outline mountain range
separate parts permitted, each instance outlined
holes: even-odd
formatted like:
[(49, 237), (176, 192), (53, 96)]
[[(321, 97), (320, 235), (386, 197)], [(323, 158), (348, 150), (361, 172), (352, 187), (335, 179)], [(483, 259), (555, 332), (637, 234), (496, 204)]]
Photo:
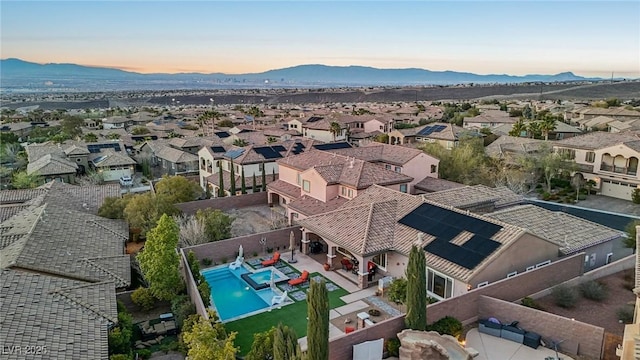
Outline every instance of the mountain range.
[(209, 88), (276, 87), (325, 87), (358, 86), (396, 86), (468, 84), (548, 82), (589, 81), (602, 79), (580, 77), (569, 71), (553, 75), (530, 75), (518, 76), (502, 74), (481, 75), (467, 72), (445, 71), (433, 71), (417, 68), (387, 69), (359, 66), (302, 65), (257, 73), (237, 74), (211, 73), (186, 73), (170, 74), (162, 73), (144, 74), (111, 68), (86, 66), (75, 64), (60, 64), (54, 63), (40, 64), (13, 58), (0, 60), (0, 77), (2, 81), (2, 89), (6, 91), (34, 90), (67, 90), (90, 91), (98, 89), (107, 90), (128, 90), (133, 89), (146, 90), (188, 88), (196, 89)]

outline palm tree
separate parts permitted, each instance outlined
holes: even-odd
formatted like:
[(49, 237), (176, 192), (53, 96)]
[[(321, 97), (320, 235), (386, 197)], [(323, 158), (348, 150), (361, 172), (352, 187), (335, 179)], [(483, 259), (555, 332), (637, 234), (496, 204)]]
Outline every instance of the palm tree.
[(540, 123), (537, 121), (529, 121), (526, 125), (527, 133), (528, 131), (528, 136), (531, 138), (536, 138), (541, 132), (540, 127)]
[(539, 126), (539, 128), (543, 135), (546, 141), (547, 139), (548, 141), (549, 133), (555, 130), (556, 128), (556, 121), (554, 116), (549, 114), (548, 114), (540, 121)]
[(522, 117), (520, 117), (514, 124), (512, 128), (509, 132), (508, 136), (520, 137), (522, 133), (523, 132), (527, 130), (527, 127)]
[(335, 142), (336, 141), (336, 137), (342, 132), (342, 128), (340, 124), (339, 123), (334, 121), (335, 122), (331, 122), (330, 125), (329, 131), (330, 131), (333, 137), (333, 141)]

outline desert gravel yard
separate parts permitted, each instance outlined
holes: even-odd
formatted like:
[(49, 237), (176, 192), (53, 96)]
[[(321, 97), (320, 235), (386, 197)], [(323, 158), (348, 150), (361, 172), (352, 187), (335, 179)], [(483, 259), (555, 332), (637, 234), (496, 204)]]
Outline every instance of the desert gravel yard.
[(277, 211), (283, 210), (275, 207), (273, 208), (266, 206), (254, 206), (225, 211), (225, 213), (235, 218), (231, 228), (232, 237), (236, 237), (241, 236), (269, 231), (287, 226), (285, 217)]

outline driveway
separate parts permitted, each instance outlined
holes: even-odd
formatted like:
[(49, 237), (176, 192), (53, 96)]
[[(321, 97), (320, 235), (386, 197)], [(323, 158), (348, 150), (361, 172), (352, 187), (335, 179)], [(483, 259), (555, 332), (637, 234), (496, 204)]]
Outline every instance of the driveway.
[[(556, 359), (556, 351), (540, 346), (536, 349), (517, 343), (513, 341), (478, 332), (478, 328), (469, 330), (466, 336), (466, 347), (476, 349), (480, 354), (473, 360), (494, 360), (498, 359), (505, 360), (543, 360), (548, 358), (552, 359)], [(573, 358), (563, 354), (559, 354), (561, 360), (572, 360)]]

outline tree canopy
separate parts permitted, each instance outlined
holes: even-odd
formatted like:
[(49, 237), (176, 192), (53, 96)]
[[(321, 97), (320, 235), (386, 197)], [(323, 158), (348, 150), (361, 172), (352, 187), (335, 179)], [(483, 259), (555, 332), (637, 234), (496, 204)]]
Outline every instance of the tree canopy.
[(209, 209), (199, 209), (196, 213), (195, 218), (204, 226), (204, 233), (208, 241), (217, 241), (229, 238), (231, 237), (231, 229), (234, 219), (234, 218), (217, 209), (207, 208)]
[(192, 360), (235, 360), (238, 349), (233, 344), (237, 333), (226, 334), (223, 325), (217, 322), (217, 317), (212, 310), (208, 310), (212, 320), (208, 320), (200, 315), (197, 321), (183, 331), (183, 339), (188, 349), (188, 358)]
[(198, 184), (182, 176), (169, 176), (165, 175), (155, 186), (156, 196), (165, 198), (168, 203), (173, 204), (197, 200), (202, 194), (202, 189)]
[(27, 189), (34, 188), (40, 185), (44, 182), (42, 178), (39, 174), (35, 173), (29, 174), (25, 171), (19, 171), (14, 173), (12, 177), (12, 187), (15, 189)]
[(159, 220), (157, 226), (147, 233), (147, 238), (144, 249), (137, 257), (143, 274), (145, 278), (149, 283), (149, 287), (154, 297), (163, 300), (170, 300), (174, 297), (182, 290), (183, 286), (179, 271), (180, 260), (176, 250), (179, 237), (179, 228), (173, 219), (169, 216), (165, 214)]

